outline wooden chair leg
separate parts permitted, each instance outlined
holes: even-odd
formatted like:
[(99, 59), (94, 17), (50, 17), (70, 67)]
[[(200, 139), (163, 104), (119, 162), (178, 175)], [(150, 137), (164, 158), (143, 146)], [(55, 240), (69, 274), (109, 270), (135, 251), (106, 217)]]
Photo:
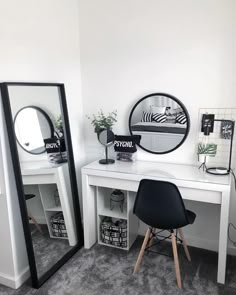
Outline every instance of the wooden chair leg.
[(178, 256), (177, 247), (176, 238), (174, 233), (171, 233), (172, 246), (173, 250), (175, 266), (175, 270), (176, 274), (177, 284), (178, 288), (182, 288), (181, 277), (179, 265), (179, 261)]
[(183, 232), (181, 228), (179, 229), (178, 229), (180, 236), (181, 240), (183, 241), (183, 245), (185, 253), (186, 256), (189, 262), (191, 262), (191, 258), (188, 248)]
[(31, 213), (28, 212), (28, 215), (29, 217), (35, 225), (38, 230), (42, 235), (43, 233), (43, 232), (40, 226), (37, 222), (35, 218), (33, 217)]
[(139, 253), (137, 261), (134, 268), (134, 273), (137, 273), (141, 262), (144, 254), (145, 249), (149, 239), (151, 233), (151, 229), (149, 227), (148, 229), (145, 236), (141, 249)]

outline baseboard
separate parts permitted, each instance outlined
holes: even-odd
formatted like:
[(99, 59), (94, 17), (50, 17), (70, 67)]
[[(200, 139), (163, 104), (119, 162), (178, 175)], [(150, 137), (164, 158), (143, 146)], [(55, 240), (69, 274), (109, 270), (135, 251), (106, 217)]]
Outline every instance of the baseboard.
[(16, 289), (20, 287), (30, 276), (29, 266), (21, 272), (21, 274), (16, 277), (15, 278), (2, 273), (0, 273), (0, 284), (4, 285), (13, 289)]
[[(188, 245), (191, 246), (195, 247), (212, 251), (218, 252), (218, 240), (214, 240), (204, 239), (201, 238), (196, 236), (192, 236), (185, 234), (185, 238), (187, 242)], [(228, 243), (228, 248), (227, 253), (231, 255), (236, 256), (236, 247), (234, 247), (229, 241)], [(145, 235), (144, 227), (141, 227), (139, 231), (139, 234), (143, 236)], [(145, 229), (146, 231), (146, 226)]]
[(16, 289), (16, 286), (14, 277), (8, 276), (2, 273), (0, 273), (0, 284), (4, 285), (11, 288)]
[(28, 265), (15, 279), (15, 289), (19, 288), (30, 276), (30, 271)]
[(185, 234), (185, 238), (187, 242), (188, 245), (191, 246), (208, 250), (217, 252), (218, 250), (218, 241), (214, 240), (203, 239), (199, 237), (191, 236)]
[[(216, 252), (218, 252), (218, 240), (214, 240), (202, 239), (198, 237), (188, 236), (190, 235), (185, 235), (186, 240), (189, 246), (197, 247), (198, 248), (204, 249)], [(235, 247), (231, 244), (228, 241), (228, 244), (227, 253), (231, 255), (236, 256), (236, 247)]]

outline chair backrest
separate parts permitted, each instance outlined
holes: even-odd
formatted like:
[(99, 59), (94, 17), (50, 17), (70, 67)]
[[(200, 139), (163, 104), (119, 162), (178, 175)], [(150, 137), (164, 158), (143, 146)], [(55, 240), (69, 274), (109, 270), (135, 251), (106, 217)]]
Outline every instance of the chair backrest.
[(180, 193), (176, 185), (169, 182), (152, 180), (146, 179), (140, 180), (140, 182), (133, 210), (134, 214), (138, 216), (143, 222), (152, 227), (163, 229), (176, 229), (186, 225), (189, 223), (188, 220), (186, 210)]

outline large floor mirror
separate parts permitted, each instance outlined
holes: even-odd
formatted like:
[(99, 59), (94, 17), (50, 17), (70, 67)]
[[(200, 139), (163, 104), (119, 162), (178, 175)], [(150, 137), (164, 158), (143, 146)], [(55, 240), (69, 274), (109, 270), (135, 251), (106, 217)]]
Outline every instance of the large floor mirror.
[(31, 274), (32, 286), (38, 288), (83, 245), (83, 235), (73, 153), (71, 139), (64, 84), (32, 83), (14, 83), (1, 83), (1, 91), (12, 156), (21, 213)]

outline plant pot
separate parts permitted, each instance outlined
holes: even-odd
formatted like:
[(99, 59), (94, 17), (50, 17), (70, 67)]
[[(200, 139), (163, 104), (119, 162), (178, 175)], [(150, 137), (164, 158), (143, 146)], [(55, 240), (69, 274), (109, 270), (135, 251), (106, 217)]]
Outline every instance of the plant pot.
[(198, 154), (198, 161), (202, 163), (207, 162), (208, 158), (208, 155), (204, 154)]

